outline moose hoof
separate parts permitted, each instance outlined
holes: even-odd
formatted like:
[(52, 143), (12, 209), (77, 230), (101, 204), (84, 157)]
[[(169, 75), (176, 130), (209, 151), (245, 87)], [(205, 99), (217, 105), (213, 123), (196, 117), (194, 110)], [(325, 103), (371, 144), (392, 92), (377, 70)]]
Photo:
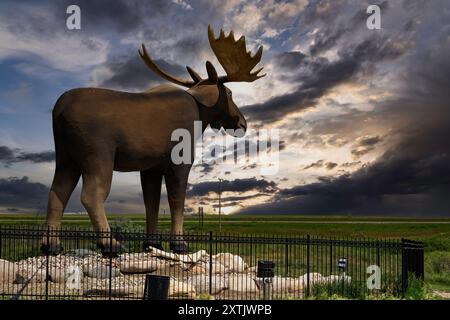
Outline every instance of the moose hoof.
[(162, 242), (158, 241), (144, 241), (143, 246), (144, 251), (149, 251), (149, 247), (152, 247), (161, 250), (163, 250)]
[(41, 252), (46, 255), (57, 255), (63, 252), (63, 247), (59, 244), (47, 244), (43, 243), (42, 245), (41, 243)]
[(178, 241), (176, 242), (171, 242), (170, 245), (170, 250), (175, 253), (180, 254), (190, 253), (189, 252), (189, 248), (188, 244), (184, 241)]
[(122, 246), (121, 246), (119, 242), (116, 242), (111, 245), (110, 244), (106, 244), (98, 243), (98, 247), (101, 251), (103, 257), (110, 258), (114, 258), (118, 256), (119, 254), (123, 252)]

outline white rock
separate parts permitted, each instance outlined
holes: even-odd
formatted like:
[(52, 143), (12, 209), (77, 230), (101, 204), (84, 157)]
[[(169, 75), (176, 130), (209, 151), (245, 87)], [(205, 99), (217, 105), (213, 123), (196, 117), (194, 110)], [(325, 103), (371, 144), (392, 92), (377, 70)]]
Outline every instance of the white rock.
[(170, 260), (179, 261), (180, 259), (178, 254), (167, 252), (164, 251), (153, 247), (148, 247), (147, 249), (152, 256), (166, 259)]
[(199, 261), (205, 261), (207, 260), (209, 256), (205, 250), (201, 250), (197, 252), (192, 254), (178, 255), (179, 260), (185, 263), (196, 263)]
[[(212, 273), (215, 274), (224, 274), (228, 272), (229, 270), (222, 264), (216, 261), (213, 261), (212, 264)], [(210, 266), (209, 262), (207, 262), (200, 265), (205, 268), (207, 274), (208, 273), (209, 275)]]
[(254, 293), (259, 291), (259, 289), (253, 277), (247, 275), (241, 274), (237, 275), (233, 275), (228, 278), (228, 289), (231, 291), (241, 293)]
[(16, 272), (15, 276), (15, 280), (14, 282), (18, 284), (23, 284), (27, 282), (27, 281), (34, 282), (45, 282), (46, 278), (46, 270), (44, 269), (35, 269), (31, 268), (25, 269), (26, 268), (21, 268)]
[(337, 275), (330, 275), (326, 277), (324, 277), (322, 278), (322, 282), (328, 284), (336, 283), (340, 283), (344, 282), (348, 284), (351, 282), (351, 277), (342, 275), (343, 276)]
[(143, 261), (129, 260), (131, 261), (126, 261), (122, 262), (119, 264), (119, 268), (122, 273), (149, 273), (153, 272), (157, 270), (160, 264), (158, 261), (154, 260), (141, 260)]
[(0, 283), (11, 283), (13, 282), (15, 278), (15, 274), (17, 269), (17, 265), (15, 263), (7, 261), (7, 260), (0, 259)]
[(240, 256), (231, 254), (232, 253), (220, 253), (214, 256), (215, 260), (225, 266), (231, 272), (244, 272), (245, 268), (245, 263), (243, 259)]
[[(321, 283), (323, 280), (323, 278), (321, 274), (319, 273), (310, 273), (309, 276), (310, 282), (310, 286), (315, 285), (313, 284)], [(307, 285), (308, 274), (304, 274), (304, 275), (299, 277), (300, 282), (303, 283), (304, 286), (308, 286)]]
[(104, 279), (109, 279), (111, 275), (112, 278), (122, 275), (121, 274), (119, 269), (114, 267), (110, 268), (109, 266), (105, 265), (95, 265), (91, 266), (87, 266), (87, 267), (84, 271), (86, 275), (93, 278)]
[[(210, 277), (207, 275), (197, 275), (189, 278), (188, 282), (195, 287), (196, 293), (209, 293), (210, 285)], [(225, 278), (220, 276), (212, 276), (211, 279), (211, 294), (216, 294), (227, 288), (227, 282)]]
[(177, 280), (178, 279), (172, 278), (170, 279), (169, 288), (169, 297), (193, 298), (195, 298), (196, 294), (196, 290), (195, 290), (194, 286), (189, 283)]
[(206, 274), (207, 272), (206, 266), (205, 268), (203, 264), (196, 264), (198, 265), (194, 265), (189, 271), (191, 275), (199, 275)]
[(272, 288), (274, 293), (289, 293), (298, 292), (303, 290), (303, 283), (299, 278), (295, 278), (283, 277), (275, 276), (272, 280)]

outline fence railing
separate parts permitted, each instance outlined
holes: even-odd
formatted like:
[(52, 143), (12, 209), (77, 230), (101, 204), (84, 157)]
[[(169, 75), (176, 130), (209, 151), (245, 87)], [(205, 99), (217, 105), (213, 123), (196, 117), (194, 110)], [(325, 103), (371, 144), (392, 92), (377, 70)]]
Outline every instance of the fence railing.
[[(270, 299), (302, 299), (312, 296), (338, 294), (351, 298), (362, 298), (368, 295), (389, 294), (400, 296), (407, 290), (409, 277), (423, 278), (423, 243), (403, 239), (397, 240), (343, 239), (324, 237), (304, 236), (244, 235), (205, 233), (187, 233), (182, 237), (163, 233), (149, 236), (141, 232), (96, 232), (84, 229), (70, 229), (52, 230), (40, 227), (0, 227), (0, 299), (142, 299), (144, 294), (145, 276), (149, 274), (170, 276), (169, 298), (206, 299), (262, 299), (268, 297), (266, 290), (270, 290)], [(114, 238), (121, 242), (122, 252), (116, 256), (102, 254), (96, 245), (100, 238), (112, 244)], [(262, 279), (257, 276), (257, 265), (259, 260), (269, 260), (275, 263), (274, 278)], [(65, 251), (57, 255), (42, 254), (41, 245), (43, 241), (61, 244)], [(174, 254), (169, 251), (169, 242), (186, 241), (190, 249), (190, 254)], [(162, 250), (152, 247), (142, 248), (148, 242), (162, 244)]]

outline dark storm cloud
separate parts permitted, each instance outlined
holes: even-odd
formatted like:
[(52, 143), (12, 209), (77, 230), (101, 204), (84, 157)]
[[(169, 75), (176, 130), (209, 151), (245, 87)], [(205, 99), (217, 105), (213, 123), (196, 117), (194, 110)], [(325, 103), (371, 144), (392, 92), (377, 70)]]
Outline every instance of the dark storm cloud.
[(379, 144), (383, 139), (379, 136), (378, 135), (372, 136), (368, 135), (370, 136), (364, 136), (357, 139), (355, 144), (352, 150), (351, 149), (351, 153), (354, 158), (358, 158), (374, 150), (377, 144)]
[(377, 144), (382, 141), (382, 138), (377, 135), (375, 136), (364, 136), (357, 140), (357, 142), (356, 146), (373, 146)]
[(326, 162), (323, 160), (319, 160), (317, 161), (305, 166), (303, 169), (303, 170), (307, 170), (313, 168), (317, 169), (318, 168), (324, 168), (328, 170), (331, 170), (338, 166), (338, 164), (330, 161)]
[[(136, 54), (130, 57), (113, 57), (103, 65), (113, 74), (111, 76), (103, 80), (99, 85), (105, 87), (117, 89), (142, 91), (143, 90), (149, 89), (153, 86), (165, 82), (162, 78), (149, 69), (139, 55), (136, 49)], [(155, 63), (163, 70), (169, 73), (177, 76), (188, 77), (186, 69), (180, 65), (169, 63), (163, 60), (155, 60)]]
[[(271, 192), (275, 191), (277, 187), (275, 182), (271, 181), (268, 181), (264, 179), (249, 178), (247, 179), (236, 179), (231, 181), (227, 180), (222, 180), (220, 187), (223, 193), (227, 191), (234, 192), (242, 192), (253, 191), (253, 190), (261, 192)], [(187, 192), (187, 196), (202, 196), (206, 195), (210, 192), (219, 192), (219, 181), (211, 181), (209, 182), (204, 182), (193, 185)]]
[(331, 170), (338, 166), (338, 164), (334, 162), (328, 162), (325, 164), (325, 168), (328, 170)]
[(0, 146), (0, 162), (2, 162), (6, 164), (10, 164), (15, 158), (15, 154), (13, 150), (6, 146)]
[(12, 149), (6, 146), (0, 146), (0, 162), (4, 163), (5, 166), (9, 166), (15, 163), (28, 161), (34, 163), (38, 163), (53, 162), (55, 157), (54, 151), (32, 152), (25, 152), (18, 149)]
[(0, 178), (0, 206), (6, 207), (31, 208), (41, 209), (45, 207), (49, 190), (46, 186), (40, 183), (30, 181), (28, 177), (25, 176), (21, 178), (17, 177), (4, 178)]
[(356, 166), (361, 164), (363, 162), (359, 161), (353, 161), (355, 162), (350, 162), (342, 163), (340, 166), (344, 168), (347, 168)]
[(17, 162), (22, 161), (29, 161), (35, 163), (53, 162), (55, 159), (55, 155), (54, 151), (43, 151), (45, 152), (35, 153), (21, 153), (17, 156), (16, 160)]
[[(366, 11), (367, 6), (361, 4), (360, 8), (351, 18), (347, 19), (346, 15), (350, 13), (329, 17), (331, 16), (324, 17), (323, 19), (328, 20), (323, 26), (320, 31), (315, 34), (313, 43), (309, 49), (312, 56), (317, 55), (337, 45), (339, 40), (346, 36), (349, 32), (353, 32), (361, 26), (365, 26), (368, 15)], [(383, 1), (382, 3), (371, 3), (379, 6), (382, 13), (386, 16), (389, 5), (387, 1)], [(338, 18), (342, 21), (332, 23), (329, 20), (334, 19)], [(334, 3), (330, 3), (329, 5), (341, 5), (335, 0)]]
[(265, 102), (252, 105), (245, 107), (244, 112), (253, 120), (268, 122), (276, 121), (282, 118), (287, 114), (300, 111), (313, 106), (317, 103), (318, 99), (325, 95), (329, 90), (339, 85), (347, 82), (362, 72), (368, 72), (377, 63), (385, 60), (397, 58), (405, 52), (406, 46), (402, 44), (400, 39), (392, 39), (388, 37), (378, 36), (373, 36), (356, 45), (352, 45), (348, 47), (340, 49), (338, 53), (339, 57), (336, 61), (330, 61), (325, 58), (316, 58), (312, 56), (306, 56), (301, 52), (282, 54), (277, 58), (285, 65), (294, 68), (293, 64), (298, 62), (296, 72), (291, 76), (291, 80), (299, 84), (296, 90), (291, 93), (269, 99)]
[(137, 29), (146, 24), (147, 21), (158, 18), (167, 13), (170, 7), (174, 5), (170, 1), (160, 0), (145, 1), (135, 0), (120, 1), (98, 0), (94, 1), (84, 0), (71, 1), (71, 0), (58, 1), (56, 5), (60, 12), (65, 13), (66, 8), (70, 5), (75, 4), (79, 6), (82, 14), (82, 24), (88, 31), (92, 29), (102, 29), (123, 33)]
[[(352, 174), (347, 174), (337, 177), (322, 177), (318, 182), (280, 190), (273, 203), (245, 209), (243, 213), (260, 212), (339, 214), (355, 214), (439, 216), (450, 216), (450, 145), (447, 140), (450, 135), (450, 111), (449, 107), (450, 95), (450, 59), (450, 48), (447, 44), (449, 34), (445, 29), (434, 34), (429, 47), (422, 47), (409, 57), (406, 74), (401, 78), (405, 81), (394, 99), (377, 104), (373, 111), (358, 114), (359, 119), (372, 118), (376, 122), (386, 125), (392, 130), (383, 140), (391, 138), (395, 141), (380, 158), (371, 164), (363, 166)], [(358, 143), (364, 147), (370, 147), (380, 142), (380, 137), (373, 136), (359, 139)], [(351, 118), (347, 123), (350, 127), (355, 122), (354, 114), (341, 116)]]
[(312, 163), (304, 167), (303, 170), (305, 170), (313, 168), (319, 168), (323, 167), (324, 163), (324, 160), (319, 160), (317, 161)]
[[(450, 156), (426, 157), (420, 160), (395, 156), (393, 153), (388, 153), (374, 165), (359, 170), (351, 175), (346, 175), (336, 178), (323, 178), (317, 183), (281, 190), (278, 195), (279, 199), (284, 199), (269, 205), (267, 211), (280, 209), (284, 212), (297, 213), (314, 213), (323, 214), (327, 213), (344, 214), (350, 213), (358, 215), (372, 214), (385, 215), (405, 214), (424, 215), (448, 215), (450, 202), (448, 197), (450, 193)], [(252, 209), (259, 211), (261, 207)], [(436, 202), (437, 198), (442, 200)]]

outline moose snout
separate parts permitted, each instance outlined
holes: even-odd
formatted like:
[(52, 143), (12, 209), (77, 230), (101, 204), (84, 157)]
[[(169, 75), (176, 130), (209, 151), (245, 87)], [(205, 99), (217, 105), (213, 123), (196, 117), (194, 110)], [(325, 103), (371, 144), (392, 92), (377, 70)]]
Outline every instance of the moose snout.
[(240, 119), (237, 125), (235, 130), (234, 131), (234, 136), (240, 138), (244, 136), (246, 132), (247, 128), (247, 124), (245, 120)]
[(238, 129), (242, 129), (244, 132), (245, 133), (247, 129), (247, 124), (245, 120), (244, 121), (240, 121), (238, 124)]

